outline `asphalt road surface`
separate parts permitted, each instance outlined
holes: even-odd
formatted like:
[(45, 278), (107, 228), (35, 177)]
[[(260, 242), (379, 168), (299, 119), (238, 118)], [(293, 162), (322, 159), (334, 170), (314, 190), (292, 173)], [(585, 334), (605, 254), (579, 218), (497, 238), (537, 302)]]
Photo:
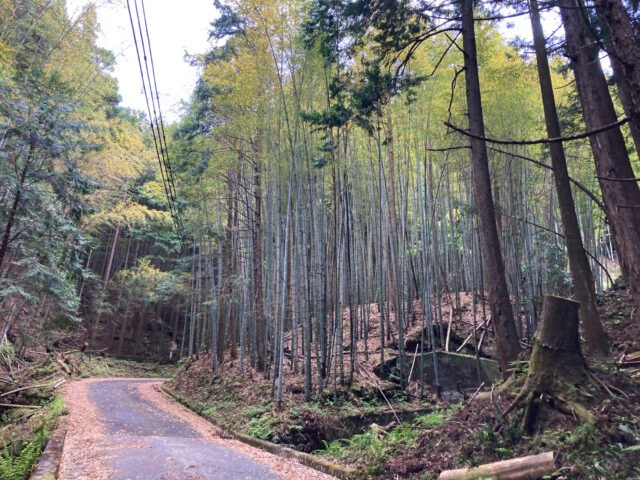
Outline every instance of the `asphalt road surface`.
[[(157, 382), (157, 380), (107, 380), (88, 384), (88, 400), (94, 405), (102, 430), (101, 441), (91, 447), (99, 449), (97, 454), (107, 463), (110, 471), (108, 478), (115, 480), (144, 479), (186, 480), (212, 479), (221, 480), (261, 479), (268, 480), (280, 478), (266, 466), (256, 462), (242, 453), (216, 444), (205, 438), (187, 423), (174, 417), (140, 394), (138, 390), (141, 382)], [(77, 470), (72, 463), (83, 463), (82, 455), (77, 455), (64, 470), (68, 472), (82, 471), (81, 464)]]

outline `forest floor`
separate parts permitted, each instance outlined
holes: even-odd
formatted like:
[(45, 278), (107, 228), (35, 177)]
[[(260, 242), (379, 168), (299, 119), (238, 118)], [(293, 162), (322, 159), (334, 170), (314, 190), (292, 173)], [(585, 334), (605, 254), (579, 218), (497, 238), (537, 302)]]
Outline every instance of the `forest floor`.
[[(272, 399), (273, 384), (244, 360), (243, 373), (238, 370), (238, 361), (227, 357), (216, 375), (212, 375), (210, 354), (205, 353), (186, 362), (175, 378), (165, 385), (168, 390), (193, 410), (227, 429), (313, 453), (340, 464), (360, 469), (366, 478), (428, 479), (436, 477), (441, 471), (549, 451), (557, 453), (560, 467), (554, 478), (605, 478), (609, 479), (636, 478), (640, 476), (640, 375), (636, 354), (640, 351), (640, 326), (626, 290), (616, 290), (598, 297), (602, 318), (611, 341), (611, 359), (605, 363), (587, 359), (599, 393), (591, 407), (597, 421), (593, 424), (580, 424), (574, 417), (567, 417), (542, 432), (527, 437), (519, 428), (522, 411), (502, 416), (516, 393), (515, 388), (500, 390), (498, 382), (492, 392), (471, 400), (467, 395), (454, 404), (440, 398), (426, 385), (422, 401), (418, 395), (421, 382), (411, 381), (408, 397), (395, 383), (380, 379), (375, 373), (379, 358), (379, 342), (375, 343), (374, 322), (378, 320), (372, 314), (367, 359), (363, 354), (363, 345), (359, 343), (353, 384), (344, 386), (330, 381), (322, 392), (316, 390), (312, 403), (304, 402), (303, 375), (292, 372), (290, 359), (285, 371), (282, 403), (279, 407)], [(455, 350), (472, 331), (469, 304), (463, 295), (462, 319), (454, 310), (450, 349)], [(421, 329), (419, 313), (405, 333), (409, 343)], [(514, 376), (524, 378), (528, 362), (519, 362)], [(490, 356), (493, 350), (492, 335), (487, 335), (484, 353)], [(348, 381), (349, 361), (345, 356), (345, 376)], [(449, 313), (444, 310), (445, 333)], [(387, 348), (385, 356), (395, 352)]]
[(71, 379), (91, 377), (154, 377), (167, 378), (173, 375), (177, 368), (175, 364), (160, 364), (150, 361), (143, 362), (107, 357), (97, 354), (89, 355), (76, 350), (61, 352), (47, 352), (42, 349), (29, 350), (20, 356), (16, 355), (10, 342), (0, 347), (0, 446), (0, 479), (19, 480), (27, 478), (47, 443), (51, 431), (56, 425), (58, 416), (68, 413), (59, 390)]

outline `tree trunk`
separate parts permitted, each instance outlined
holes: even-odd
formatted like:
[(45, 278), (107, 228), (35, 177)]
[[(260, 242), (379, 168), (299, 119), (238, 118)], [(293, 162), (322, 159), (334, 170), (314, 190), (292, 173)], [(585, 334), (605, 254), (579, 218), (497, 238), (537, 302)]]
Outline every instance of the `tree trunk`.
[(640, 121), (640, 41), (635, 30), (630, 17), (621, 0), (595, 0), (594, 5), (599, 16), (606, 24), (613, 48), (609, 53), (619, 64), (621, 68), (622, 80), (626, 87), (625, 89), (628, 96), (629, 113), (633, 123), (636, 127)]
[(22, 192), (22, 188), (25, 182), (28, 166), (26, 164), (21, 173), (19, 183), (9, 215), (0, 247), (0, 273), (2, 270), (2, 265), (7, 251), (11, 233), (15, 221), (15, 217), (20, 204)]
[(104, 276), (103, 282), (102, 293), (106, 292), (107, 287), (110, 276), (116, 249), (117, 243), (119, 238), (120, 230), (120, 223), (118, 223), (115, 231), (113, 240), (111, 246), (106, 272)]
[(629, 127), (636, 151), (640, 153), (640, 118), (633, 118), (633, 111), (632, 96), (629, 87), (624, 79), (622, 66), (621, 62), (616, 55), (609, 55), (619, 95), (625, 114), (630, 118)]
[[(231, 259), (230, 263), (231, 267), (230, 274), (233, 274), (238, 271), (238, 256), (236, 252), (240, 250), (237, 247), (238, 238), (235, 238), (233, 233), (238, 231), (238, 195), (234, 186), (233, 205), (233, 221), (232, 225), (230, 249), (227, 254)], [(230, 309), (228, 332), (228, 346), (229, 344), (231, 358), (235, 360), (238, 356), (237, 349), (237, 341), (236, 337), (237, 329), (237, 307), (236, 302), (231, 300), (233, 294), (234, 296), (235, 288), (231, 285), (229, 290), (230, 296)], [(234, 173), (234, 182), (239, 180)]]
[[(558, 200), (571, 272), (575, 289), (575, 296), (580, 305), (580, 317), (588, 347), (594, 354), (606, 356), (608, 352), (608, 342), (597, 311), (593, 276), (583, 244), (571, 188), (563, 145), (559, 142), (553, 142), (549, 146)], [(545, 43), (545, 38), (540, 19), (538, 0), (530, 0), (530, 15), (537, 61), (537, 65), (548, 138), (561, 138), (561, 131), (556, 108)]]
[(387, 256), (388, 264), (389, 298), (390, 310), (397, 315), (397, 311), (398, 307), (395, 294), (397, 288), (395, 266), (391, 260), (396, 255), (390, 251), (396, 252), (396, 245), (398, 240), (396, 226), (396, 212), (395, 189), (395, 164), (394, 141), (391, 114), (389, 113), (385, 122), (386, 132), (386, 137), (385, 142), (387, 146), (387, 155), (389, 166), (389, 179), (387, 183), (388, 204), (391, 241), (388, 245), (389, 252)]
[(473, 0), (462, 0), (462, 27), (466, 91), (469, 125), (470, 131), (475, 136), (471, 138), (471, 153), (474, 178), (477, 213), (480, 221), (481, 243), (486, 278), (489, 291), (489, 304), (495, 330), (498, 355), (503, 374), (507, 378), (509, 363), (517, 359), (520, 348), (514, 320), (513, 310), (510, 300), (505, 277), (504, 261), (501, 254), (492, 194), (486, 145), (480, 138), (485, 136), (478, 71), (473, 12)]
[(253, 282), (254, 311), (256, 326), (256, 330), (257, 370), (263, 372), (265, 371), (265, 324), (263, 290), (263, 275), (262, 268), (263, 264), (262, 241), (262, 216), (261, 167), (259, 159), (256, 159), (254, 170), (254, 189), (253, 194), (255, 203), (253, 210), (254, 214), (253, 218), (252, 241), (252, 251), (253, 259), (252, 264), (253, 272), (252, 276)]
[(139, 312), (138, 323), (136, 330), (134, 339), (135, 343), (133, 351), (134, 355), (142, 355), (142, 339), (144, 335), (147, 324), (148, 318), (147, 313), (150, 307), (143, 307), (141, 311)]
[(225, 230), (224, 251), (222, 267), (222, 277), (220, 285), (220, 306), (218, 314), (218, 328), (217, 349), (218, 363), (222, 362), (223, 358), (225, 343), (225, 316), (228, 310), (227, 303), (232, 301), (231, 299), (232, 287), (229, 278), (231, 274), (232, 258), (232, 248), (233, 234), (232, 230), (233, 224), (234, 194), (233, 175), (231, 169), (228, 173), (228, 178), (227, 183), (228, 187), (227, 196), (228, 194), (227, 205), (227, 221)]
[[(628, 282), (636, 306), (640, 308), (640, 226), (640, 189), (635, 181), (627, 181), (634, 176), (624, 140), (620, 128), (616, 127), (591, 136), (590, 141), (600, 185), (612, 230), (618, 247), (622, 270)], [(579, 0), (560, 0), (559, 4), (563, 23), (565, 28), (567, 45), (587, 129), (594, 130), (615, 123), (617, 118), (599, 59), (599, 51), (596, 41), (591, 34), (591, 27), (585, 23), (586, 15)]]
[[(112, 241), (105, 274), (103, 280), (101, 300), (103, 303), (106, 292), (112, 267), (120, 231), (120, 223), (118, 222)], [(95, 346), (102, 314), (102, 306), (97, 314), (94, 322), (90, 326), (89, 339), (89, 343), (93, 349)]]
[(129, 304), (130, 306), (130, 300), (127, 296), (127, 302), (120, 327), (119, 336), (116, 352), (117, 355), (122, 355), (124, 346), (125, 338), (127, 331), (128, 322), (131, 310)]

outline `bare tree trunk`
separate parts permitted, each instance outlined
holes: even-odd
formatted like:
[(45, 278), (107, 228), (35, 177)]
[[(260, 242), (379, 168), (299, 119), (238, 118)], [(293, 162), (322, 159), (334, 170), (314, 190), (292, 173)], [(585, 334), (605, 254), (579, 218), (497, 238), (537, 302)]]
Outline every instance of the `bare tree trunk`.
[(480, 225), (482, 252), (487, 283), (489, 291), (489, 302), (495, 330), (498, 356), (504, 377), (509, 376), (508, 367), (510, 362), (516, 360), (520, 350), (514, 319), (513, 311), (506, 282), (504, 264), (500, 248), (493, 202), (486, 144), (479, 138), (484, 137), (484, 125), (478, 71), (473, 12), (473, 0), (462, 0), (462, 27), (467, 105), (470, 132), (475, 136), (471, 140), (471, 152), (475, 186), (476, 204)]
[(118, 221), (114, 235), (108, 260), (106, 272), (103, 279), (103, 285), (102, 289), (103, 293), (106, 291), (111, 273), (111, 270), (113, 265), (113, 261), (115, 254), (117, 244), (119, 237), (121, 225)]
[[(103, 279), (102, 294), (102, 300), (103, 302), (106, 293), (115, 254), (117, 244), (120, 232), (120, 224), (118, 221), (113, 238), (105, 274)], [(92, 347), (95, 346), (102, 314), (102, 308), (101, 308), (95, 320), (90, 327), (89, 338), (89, 342)]]
[[(640, 125), (640, 40), (637, 32), (632, 24), (631, 19), (621, 0), (595, 0), (594, 3), (599, 17), (603, 19), (606, 24), (611, 40), (613, 51), (608, 52), (610, 56), (614, 57), (616, 64), (620, 67), (619, 72), (622, 76), (621, 80), (624, 85), (623, 103), (627, 104), (632, 125), (632, 130)], [(634, 136), (634, 140), (638, 143), (638, 139)]]
[(395, 159), (393, 129), (391, 117), (389, 112), (385, 123), (386, 131), (386, 137), (385, 142), (387, 146), (387, 155), (389, 166), (389, 179), (387, 184), (389, 219), (391, 235), (391, 241), (388, 245), (387, 249), (391, 249), (395, 252), (389, 252), (387, 257), (388, 261), (389, 298), (390, 308), (396, 315), (398, 307), (395, 294), (396, 290), (396, 276), (395, 267), (391, 262), (395, 255), (397, 241), (396, 216), (395, 181), (396, 181), (395, 168)]
[[(575, 289), (575, 295), (580, 305), (580, 318), (587, 343), (590, 349), (594, 354), (606, 356), (608, 352), (608, 342), (597, 311), (593, 275), (584, 249), (569, 178), (563, 145), (559, 141), (549, 144), (558, 201), (562, 220), (569, 263)], [(537, 65), (548, 138), (558, 138), (562, 136), (556, 108), (545, 43), (545, 39), (540, 18), (537, 0), (530, 0), (530, 15), (537, 61)]]
[[(595, 161), (596, 169), (608, 216), (618, 248), (623, 272), (628, 282), (636, 306), (640, 308), (640, 226), (640, 189), (636, 181), (629, 181), (634, 175), (622, 133), (619, 127), (608, 129), (589, 138)], [(599, 59), (599, 51), (596, 41), (591, 34), (591, 27), (585, 23), (586, 15), (579, 0), (561, 0), (559, 4), (566, 35), (566, 41), (587, 129), (593, 130), (615, 123), (617, 118)]]
[(252, 264), (253, 272), (252, 276), (253, 284), (254, 311), (256, 326), (256, 330), (257, 370), (263, 372), (265, 371), (265, 324), (263, 290), (263, 275), (262, 268), (263, 264), (262, 241), (262, 202), (261, 179), (261, 169), (260, 160), (256, 158), (254, 169), (254, 188), (253, 193), (254, 199), (252, 236), (253, 234), (252, 247), (252, 251), (253, 259)]
[(137, 326), (134, 339), (135, 343), (133, 351), (134, 355), (140, 355), (142, 351), (142, 340), (147, 323), (148, 319), (147, 313), (149, 309), (148, 307), (143, 307), (139, 313)]
[(232, 257), (233, 226), (234, 194), (233, 176), (231, 171), (229, 171), (227, 181), (227, 193), (228, 197), (227, 202), (227, 221), (225, 231), (224, 249), (222, 269), (222, 278), (219, 291), (220, 299), (220, 305), (218, 313), (218, 330), (217, 347), (218, 363), (222, 362), (223, 358), (225, 343), (225, 316), (228, 310), (227, 303), (231, 301), (231, 297), (232, 289), (229, 277), (231, 275)]
[(640, 152), (640, 118), (633, 117), (633, 103), (630, 88), (624, 78), (623, 70), (621, 62), (617, 55), (609, 55), (614, 75), (620, 98), (625, 114), (630, 118), (629, 125), (636, 152)]
[(22, 196), (22, 188), (25, 182), (26, 176), (28, 169), (28, 164), (24, 166), (24, 167), (21, 173), (19, 181), (19, 186), (16, 192), (12, 206), (10, 210), (7, 222), (0, 246), (0, 272), (2, 272), (2, 267), (9, 243), (11, 233)]

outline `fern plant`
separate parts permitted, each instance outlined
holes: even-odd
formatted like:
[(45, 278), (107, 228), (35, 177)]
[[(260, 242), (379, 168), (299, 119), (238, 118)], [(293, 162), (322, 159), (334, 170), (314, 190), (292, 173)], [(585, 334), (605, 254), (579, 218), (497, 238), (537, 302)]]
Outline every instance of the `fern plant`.
[(40, 456), (49, 436), (49, 432), (44, 428), (37, 431), (33, 440), (29, 442), (20, 449), (19, 453), (10, 448), (5, 444), (0, 455), (0, 479), (5, 480), (23, 480), (27, 479)]

